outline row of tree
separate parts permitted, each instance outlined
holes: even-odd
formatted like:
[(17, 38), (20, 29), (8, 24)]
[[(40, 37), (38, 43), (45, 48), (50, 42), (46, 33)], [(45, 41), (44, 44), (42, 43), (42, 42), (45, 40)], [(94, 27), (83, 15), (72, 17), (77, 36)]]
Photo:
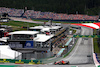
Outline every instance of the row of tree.
[(73, 14), (79, 13), (80, 14), (85, 14), (94, 15), (98, 15), (100, 12), (100, 3), (99, 5), (100, 1), (100, 0), (0, 0), (0, 7), (6, 7), (11, 8), (24, 9), (24, 7), (26, 7), (31, 10), (41, 11), (46, 12), (46, 11), (58, 13), (62, 13)]

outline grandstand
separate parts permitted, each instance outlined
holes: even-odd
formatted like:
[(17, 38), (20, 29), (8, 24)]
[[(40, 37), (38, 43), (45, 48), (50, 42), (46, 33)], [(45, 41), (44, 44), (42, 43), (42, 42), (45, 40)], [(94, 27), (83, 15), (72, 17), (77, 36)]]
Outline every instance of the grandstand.
[(0, 7), (0, 13), (8, 13), (8, 16), (13, 17), (21, 17), (21, 16), (24, 12), (24, 10), (22, 9), (18, 9), (10, 8)]
[(24, 9), (20, 9), (10, 8), (0, 7), (0, 13), (8, 13), (8, 16), (11, 17), (22, 17), (27, 18), (40, 19), (50, 20), (50, 19), (64, 21), (98, 21), (99, 17), (100, 16), (91, 16), (79, 14), (68, 14), (70, 15), (61, 13), (45, 12), (30, 10), (28, 10), (24, 11)]
[[(47, 25), (43, 26), (39, 26), (31, 27), (28, 29), (32, 31), (17, 31), (9, 33), (8, 32), (9, 36), (9, 39), (7, 40), (8, 44), (9, 45), (11, 49), (18, 51), (22, 53), (22, 59), (26, 59), (24, 58), (29, 59), (35, 58), (37, 59), (49, 57), (53, 56), (53, 51), (52, 53), (53, 48), (53, 44), (54, 45), (58, 46), (59, 44), (61, 45), (65, 44), (66, 40), (64, 40), (65, 34), (65, 33), (67, 30), (63, 28), (63, 27), (58, 24), (56, 25), (50, 26), (52, 25), (46, 26)], [(56, 49), (54, 48), (55, 50), (59, 48), (60, 47), (56, 47)], [(44, 54), (46, 56), (41, 56)], [(32, 57), (27, 56), (29, 55)], [(37, 56), (38, 55), (40, 56)]]

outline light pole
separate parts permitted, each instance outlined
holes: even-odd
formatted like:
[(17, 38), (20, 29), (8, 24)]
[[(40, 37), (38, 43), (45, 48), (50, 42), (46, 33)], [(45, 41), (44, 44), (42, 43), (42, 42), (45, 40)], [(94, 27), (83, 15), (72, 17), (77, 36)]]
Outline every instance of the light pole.
[(1, 49), (0, 51), (0, 59), (1, 57)]
[(72, 44), (76, 43), (75, 42), (74, 36), (73, 38), (72, 36), (73, 41)]
[(15, 60), (16, 58), (16, 50), (15, 52)]

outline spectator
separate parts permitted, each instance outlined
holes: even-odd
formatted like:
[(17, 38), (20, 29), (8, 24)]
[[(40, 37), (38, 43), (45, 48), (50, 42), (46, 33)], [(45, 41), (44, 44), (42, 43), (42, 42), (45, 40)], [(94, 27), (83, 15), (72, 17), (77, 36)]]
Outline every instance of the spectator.
[(99, 18), (99, 16), (92, 16), (77, 14), (71, 14), (69, 15), (61, 13), (45, 12), (38, 11), (30, 10), (25, 11), (25, 14), (23, 9), (18, 9), (10, 8), (0, 7), (0, 13), (8, 13), (9, 16), (14, 17), (21, 17), (23, 14), (23, 17), (30, 18), (34, 18), (47, 19), (60, 20), (98, 20)]

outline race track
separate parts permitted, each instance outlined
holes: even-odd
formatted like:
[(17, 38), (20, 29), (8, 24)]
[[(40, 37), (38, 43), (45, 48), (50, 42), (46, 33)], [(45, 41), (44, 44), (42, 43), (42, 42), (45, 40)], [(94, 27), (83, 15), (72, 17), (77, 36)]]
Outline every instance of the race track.
[[(67, 57), (62, 60), (66, 60), (71, 62), (69, 63), (72, 65), (81, 65), (81, 66), (89, 64), (93, 66), (94, 67), (95, 67), (94, 64), (92, 56), (93, 52), (93, 38), (79, 38), (79, 39), (74, 49)], [(93, 29), (87, 28), (83, 28), (82, 26), (82, 30), (81, 35), (93, 35)]]

